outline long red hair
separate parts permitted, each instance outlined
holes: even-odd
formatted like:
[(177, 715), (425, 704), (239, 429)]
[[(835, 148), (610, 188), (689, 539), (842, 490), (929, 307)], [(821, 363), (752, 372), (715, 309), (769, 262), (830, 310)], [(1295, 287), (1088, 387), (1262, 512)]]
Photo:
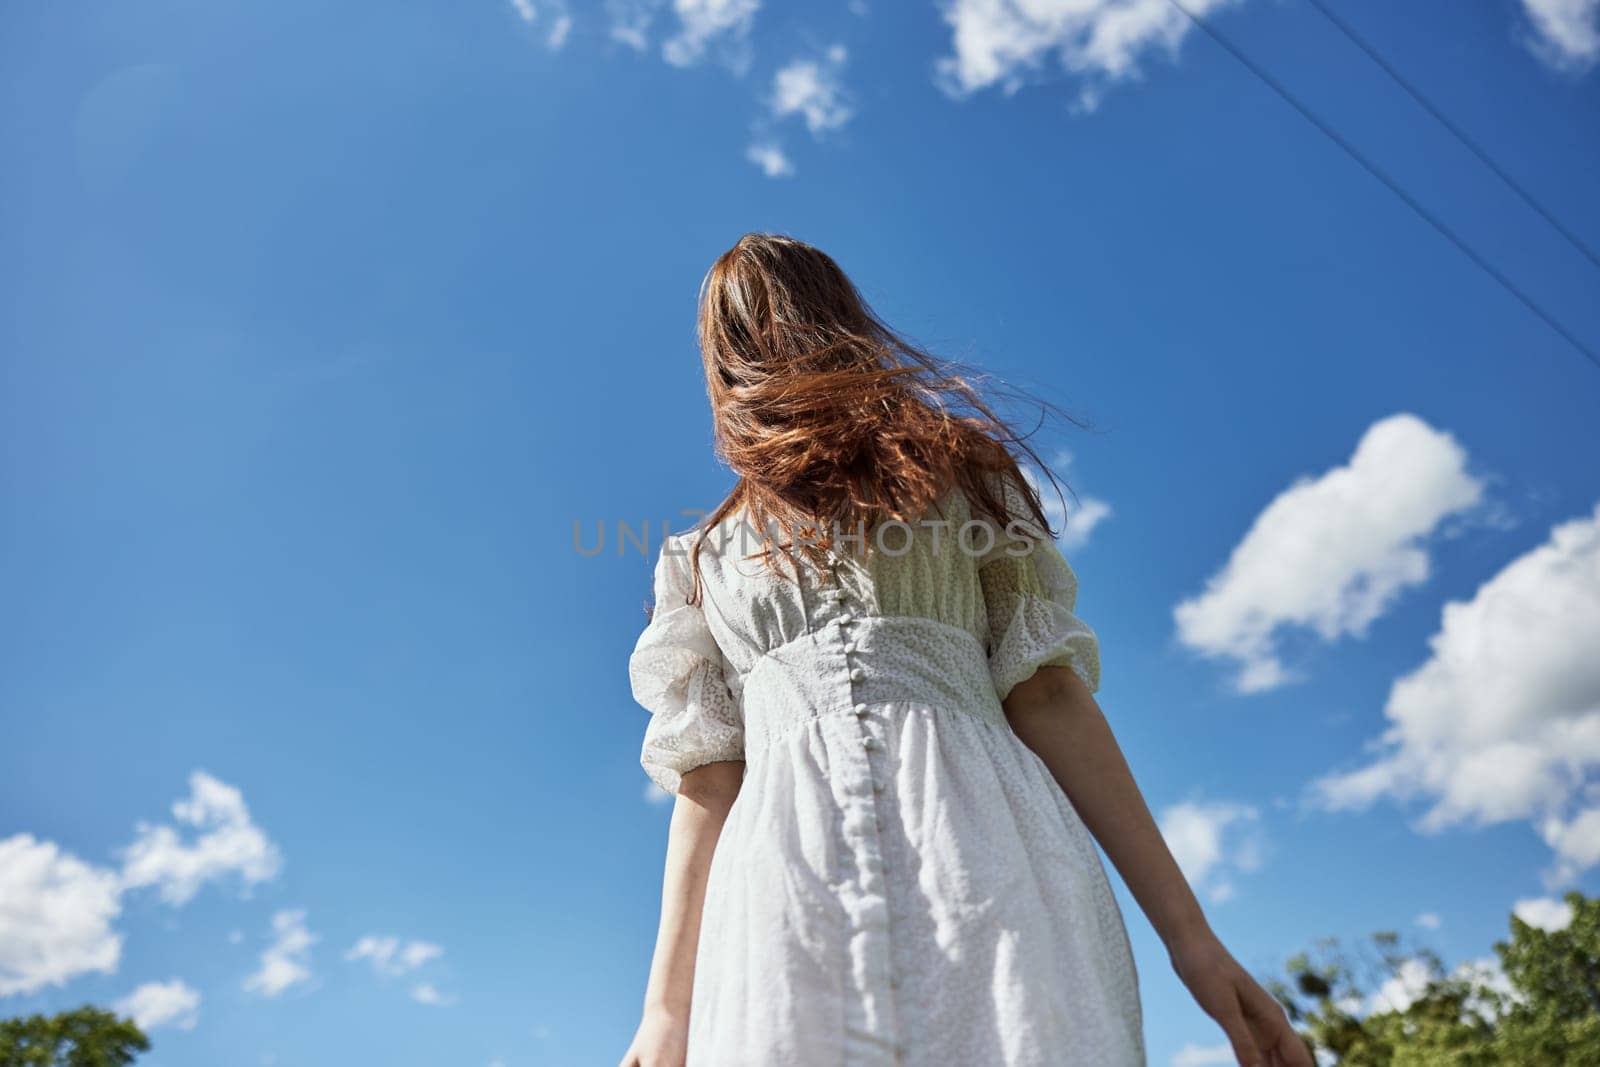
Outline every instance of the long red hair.
[[(751, 232), (716, 259), (701, 285), (697, 325), (718, 456), (739, 476), (735, 487), (708, 518), (690, 556), (695, 585), (690, 602), (700, 599), (699, 553), (705, 534), (742, 506), (754, 532), (807, 530), (804, 537), (765, 543), (762, 555), (775, 567), (775, 551), (797, 565), (796, 553), (821, 567), (835, 532), (873, 531), (882, 520), (916, 523), (958, 486), (965, 491), (975, 510), (1003, 527), (1023, 517), (1053, 536), (1036, 488), (1019, 470), (1019, 457), (1025, 457), (1060, 489), (1059, 481), (1024, 438), (996, 413), (975, 382), (984, 380), (990, 394), (1020, 397), (1082, 425), (1054, 405), (994, 380), (953, 360), (937, 358), (884, 324), (833, 258), (807, 243), (782, 235)], [(1012, 478), (1023, 492), (1029, 516), (1013, 516), (1000, 486)]]

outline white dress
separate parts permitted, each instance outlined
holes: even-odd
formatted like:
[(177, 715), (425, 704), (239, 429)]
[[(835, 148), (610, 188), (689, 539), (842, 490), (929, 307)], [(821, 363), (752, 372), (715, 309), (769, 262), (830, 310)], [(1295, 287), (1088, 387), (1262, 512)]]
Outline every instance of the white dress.
[(1124, 921), (1091, 835), (1041, 759), (1009, 729), (1000, 699), (1043, 664), (1068, 665), (1095, 691), (1100, 672), (1097, 636), (1074, 613), (1077, 578), (1051, 538), (1018, 542), (992, 522), (974, 519), (965, 495), (955, 489), (923, 523), (884, 530), (882, 551), (833, 553), (828, 571), (774, 574), (743, 556), (759, 548), (749, 525), (731, 517), (708, 537), (700, 555), (704, 602), (686, 604), (693, 530), (666, 538), (654, 570), (655, 609), (628, 662), (633, 695), (650, 712), (641, 761), (653, 781), (675, 794), (683, 773), (706, 762), (743, 759), (746, 772), (710, 864), (692, 995), (687, 1056), (689, 1066), (1123, 1067), (1146, 1064), (1137, 976)]

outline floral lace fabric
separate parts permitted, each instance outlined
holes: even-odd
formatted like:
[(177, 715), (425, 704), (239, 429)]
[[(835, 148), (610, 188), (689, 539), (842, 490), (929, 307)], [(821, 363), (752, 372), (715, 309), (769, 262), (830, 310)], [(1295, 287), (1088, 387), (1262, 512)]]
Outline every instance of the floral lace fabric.
[(629, 661), (630, 680), (636, 701), (652, 712), (642, 763), (650, 777), (667, 792), (677, 793), (682, 773), (711, 761), (743, 759), (744, 728), (738, 701), (727, 684), (724, 659), (699, 607), (684, 602), (690, 587), (684, 556), (662, 551), (654, 578), (654, 612)]
[(1078, 674), (1091, 692), (1099, 691), (1099, 642), (1092, 629), (1075, 614), (1078, 582), (1075, 575), (1053, 539), (1036, 541), (1026, 555), (997, 554), (978, 567), (992, 641), (989, 664), (996, 691), (1003, 701), (1016, 685), (1032, 676), (1040, 666), (1066, 666)]

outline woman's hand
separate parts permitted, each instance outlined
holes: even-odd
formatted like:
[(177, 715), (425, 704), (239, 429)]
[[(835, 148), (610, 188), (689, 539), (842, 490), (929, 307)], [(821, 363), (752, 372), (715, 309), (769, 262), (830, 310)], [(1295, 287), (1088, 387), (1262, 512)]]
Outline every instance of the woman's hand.
[(619, 1067), (685, 1067), (687, 1047), (687, 1024), (685, 1019), (666, 1011), (653, 1010), (646, 1012), (630, 1047), (624, 1055)]
[(1313, 1067), (1313, 1059), (1302, 1038), (1296, 1033), (1278, 1002), (1249, 975), (1214, 935), (1208, 933), (1173, 946), (1169, 954), (1174, 969), (1200, 1007), (1223, 1028), (1240, 1067)]

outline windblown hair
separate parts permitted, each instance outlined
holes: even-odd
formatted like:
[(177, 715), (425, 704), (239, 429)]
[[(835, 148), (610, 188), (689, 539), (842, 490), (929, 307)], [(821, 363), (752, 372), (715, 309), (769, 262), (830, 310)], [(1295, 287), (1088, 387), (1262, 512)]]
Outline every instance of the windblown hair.
[[(1022, 517), (1053, 536), (1035, 486), (1021, 475), (1018, 456), (1027, 458), (1060, 488), (1056, 476), (974, 385), (983, 375), (953, 360), (937, 358), (884, 324), (833, 258), (806, 243), (781, 235), (751, 232), (718, 257), (701, 285), (697, 326), (718, 455), (738, 477), (735, 487), (707, 519), (690, 555), (694, 584), (691, 603), (701, 598), (699, 555), (706, 534), (742, 506), (751, 531), (801, 535), (762, 539), (767, 566), (777, 567), (774, 549), (798, 568), (800, 556), (821, 567), (837, 533), (856, 537), (890, 518), (913, 524), (927, 515), (957, 486), (964, 490), (975, 511), (1003, 527)], [(1011, 515), (1002, 487), (1009, 478), (1022, 491), (1030, 516)], [(1052, 412), (1059, 408), (1013, 388), (989, 386), (986, 392), (1023, 397)]]

